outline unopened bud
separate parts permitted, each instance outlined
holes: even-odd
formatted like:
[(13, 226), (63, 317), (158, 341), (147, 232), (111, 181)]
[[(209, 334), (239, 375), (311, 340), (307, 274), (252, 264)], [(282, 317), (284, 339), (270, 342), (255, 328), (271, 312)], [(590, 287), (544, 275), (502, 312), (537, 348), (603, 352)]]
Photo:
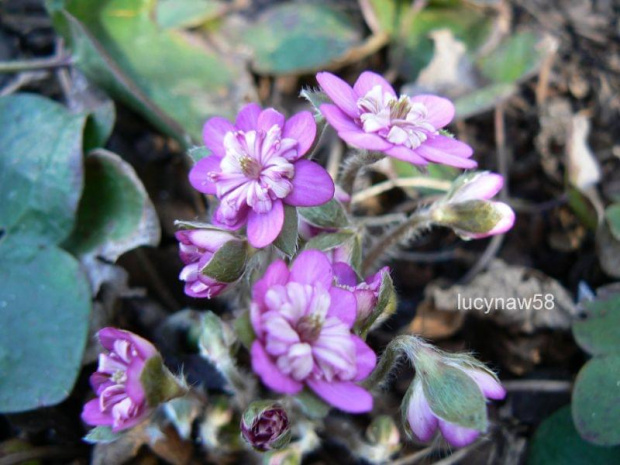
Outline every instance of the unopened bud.
[(438, 202), (431, 208), (430, 215), (435, 224), (452, 228), (455, 232), (464, 239), (476, 239), (503, 233), (513, 226), (515, 218), (513, 210), (506, 203), (490, 201), (492, 197), (496, 195), (503, 185), (503, 178), (499, 175), (487, 172), (468, 173), (460, 177), (454, 182), (451, 190), (444, 199)]
[(256, 401), (251, 404), (243, 414), (240, 427), (242, 436), (248, 444), (258, 451), (263, 451), (281, 449), (289, 444), (291, 436), (291, 432), (287, 413), (281, 405), (272, 401)]

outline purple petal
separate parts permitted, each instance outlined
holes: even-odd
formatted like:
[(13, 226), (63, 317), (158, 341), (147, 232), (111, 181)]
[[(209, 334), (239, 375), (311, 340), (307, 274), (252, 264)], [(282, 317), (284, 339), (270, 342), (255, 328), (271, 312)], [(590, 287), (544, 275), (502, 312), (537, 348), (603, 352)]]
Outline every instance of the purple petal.
[(191, 243), (203, 249), (214, 252), (220, 249), (223, 245), (236, 238), (227, 231), (212, 229), (197, 229), (195, 230), (190, 230), (178, 231), (177, 234), (181, 233), (185, 233), (185, 237), (187, 237)]
[(418, 95), (409, 99), (413, 102), (418, 102), (424, 104), (428, 110), (428, 121), (437, 129), (442, 128), (451, 122), (455, 114), (455, 108), (452, 102), (448, 99), (432, 95)]
[(82, 419), (86, 424), (94, 426), (111, 426), (113, 423), (113, 419), (110, 414), (106, 414), (101, 412), (99, 404), (99, 400), (100, 399), (96, 398), (89, 401), (84, 405), (83, 410), (81, 414)]
[(363, 97), (378, 84), (382, 88), (383, 94), (388, 93), (396, 98), (396, 94), (389, 82), (380, 75), (376, 73), (368, 71), (364, 71), (358, 78), (353, 88), (358, 97)]
[(325, 289), (329, 289), (332, 285), (333, 277), (333, 273), (331, 264), (326, 256), (323, 252), (316, 250), (307, 250), (300, 253), (296, 258), (291, 268), (289, 280), (304, 284), (321, 284)]
[(134, 417), (123, 421), (119, 424), (115, 426), (112, 426), (112, 432), (118, 432), (124, 430), (129, 429), (137, 425), (145, 420), (150, 414), (153, 411), (147, 408)]
[(357, 373), (353, 381), (360, 381), (366, 378), (376, 366), (377, 357), (373, 350), (360, 338), (357, 336), (353, 335), (352, 338), (355, 344), (356, 354)]
[(298, 158), (306, 154), (314, 142), (316, 135), (316, 123), (312, 114), (307, 111), (303, 111), (290, 118), (286, 121), (282, 135), (285, 138), (291, 138), (298, 141), (297, 158)]
[(251, 349), (251, 359), (253, 371), (258, 374), (264, 384), (274, 391), (289, 394), (295, 394), (301, 391), (303, 387), (302, 383), (296, 381), (280, 372), (278, 368), (270, 358), (264, 349), (260, 341), (257, 340), (253, 342)]
[(339, 108), (352, 118), (356, 118), (359, 114), (359, 110), (357, 106), (357, 96), (351, 87), (344, 81), (338, 77), (328, 72), (319, 72), (316, 77), (317, 80), (322, 89)]
[(332, 126), (339, 132), (351, 132), (361, 130), (359, 126), (355, 124), (352, 118), (346, 114), (337, 106), (333, 104), (323, 104), (319, 107), (321, 112), (331, 126)]
[(236, 230), (242, 227), (247, 222), (250, 209), (245, 203), (238, 211), (234, 222), (229, 223), (222, 220), (220, 211), (218, 207), (213, 215), (211, 219), (211, 223), (215, 226), (223, 229), (232, 230)]
[(463, 202), (471, 200), (490, 199), (496, 195), (500, 191), (503, 186), (504, 181), (503, 176), (495, 173), (486, 172), (482, 172), (465, 185), (461, 187), (451, 200), (451, 202)]
[(277, 238), (281, 231), (284, 223), (284, 208), (281, 200), (275, 200), (272, 204), (272, 208), (269, 212), (263, 213), (258, 213), (253, 210), (249, 211), (248, 218), (247, 234), (249, 243), (256, 248), (262, 248), (268, 246)]
[(98, 395), (106, 388), (114, 384), (110, 379), (110, 375), (105, 373), (97, 372), (93, 372), (89, 378), (90, 384), (94, 392)]
[(470, 429), (451, 423), (444, 421), (446, 420), (439, 419), (439, 428), (448, 443), (455, 447), (463, 447), (470, 444), (476, 440), (480, 433), (478, 430)]
[(355, 287), (357, 284), (357, 276), (355, 272), (352, 267), (347, 264), (343, 262), (337, 262), (332, 265), (334, 275), (338, 284), (346, 286)]
[(103, 327), (97, 334), (100, 343), (106, 350), (110, 351), (114, 351), (114, 342), (118, 340), (129, 340), (129, 335), (127, 331), (122, 330), (112, 327)]
[(354, 147), (368, 150), (387, 151), (394, 146), (390, 143), (376, 134), (366, 133), (359, 128), (356, 132), (351, 131), (339, 132), (338, 135), (342, 139), (348, 144)]
[(395, 146), (385, 152), (389, 155), (394, 158), (417, 165), (423, 166), (428, 164), (428, 161), (421, 157), (414, 151), (406, 147), (402, 146)]
[(352, 328), (356, 320), (357, 314), (357, 301), (354, 294), (351, 291), (337, 287), (333, 287), (329, 290), (331, 301), (327, 314), (327, 316), (331, 316), (337, 318), (350, 328)]
[(266, 132), (268, 131), (275, 125), (279, 126), (282, 130), (284, 128), (285, 118), (281, 113), (272, 108), (268, 108), (260, 113), (257, 123), (257, 128)]
[(317, 395), (331, 405), (345, 412), (354, 413), (363, 413), (371, 411), (373, 406), (373, 399), (370, 393), (361, 387), (351, 382), (328, 382), (324, 380), (313, 380), (307, 379), (306, 383)]
[(478, 385), (485, 397), (496, 400), (501, 400), (505, 398), (506, 392), (505, 390), (496, 378), (490, 374), (481, 370), (471, 369), (463, 369)]
[(140, 378), (145, 364), (145, 360), (133, 359), (130, 363), (127, 370), (127, 381), (125, 387), (127, 394), (135, 404), (139, 405), (145, 402), (145, 393)]
[(318, 206), (326, 203), (333, 198), (335, 191), (334, 183), (329, 174), (325, 169), (313, 161), (307, 160), (300, 160), (295, 163), (295, 174), (291, 181), (293, 188), (289, 195), (285, 197), (284, 202), (289, 205), (305, 207)]
[(223, 143), (224, 138), (227, 132), (236, 131), (236, 129), (231, 122), (224, 118), (220, 117), (213, 117), (206, 122), (203, 128), (203, 140), (206, 146), (211, 150), (214, 155), (221, 157), (225, 156), (225, 151)]
[(289, 280), (289, 271), (287, 266), (283, 260), (278, 260), (273, 262), (269, 265), (262, 278), (256, 282), (253, 288), (253, 300), (263, 303), (266, 292), (274, 285), (285, 285)]
[(246, 131), (255, 130), (258, 125), (258, 119), (261, 112), (261, 108), (258, 104), (254, 103), (249, 103), (242, 108), (238, 114), (236, 119), (235, 126), (240, 130)]
[(425, 397), (423, 391), (422, 384), (418, 379), (414, 379), (414, 385), (412, 394), (407, 407), (407, 419), (410, 427), (414, 435), (421, 441), (427, 441), (432, 438), (438, 426), (438, 419), (431, 410)]
[(417, 153), (429, 161), (466, 169), (475, 168), (478, 163), (467, 158), (473, 154), (473, 150), (468, 145), (449, 137), (438, 135), (426, 141), (420, 146), (415, 149)]
[(209, 172), (221, 172), (220, 164), (223, 159), (215, 155), (212, 155), (201, 159), (191, 168), (189, 175), (189, 179), (192, 186), (197, 190), (205, 194), (215, 195), (217, 191), (215, 183), (210, 180), (208, 176)]

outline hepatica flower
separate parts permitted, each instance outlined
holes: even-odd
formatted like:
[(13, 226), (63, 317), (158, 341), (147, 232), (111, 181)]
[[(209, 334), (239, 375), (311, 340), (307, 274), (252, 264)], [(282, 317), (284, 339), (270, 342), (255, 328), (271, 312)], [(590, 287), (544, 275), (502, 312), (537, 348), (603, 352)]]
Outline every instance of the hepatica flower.
[(99, 331), (98, 337), (106, 352), (100, 354), (98, 368), (96, 372), (91, 375), (90, 382), (93, 389), (98, 397), (86, 403), (82, 413), (82, 418), (85, 423), (95, 426), (110, 426), (114, 432), (130, 428), (140, 423), (148, 416), (151, 411), (147, 405), (145, 392), (141, 382), (141, 377), (146, 361), (158, 354), (154, 346), (144, 339), (130, 332), (108, 327)]
[(240, 112), (234, 124), (222, 117), (214, 117), (206, 122), (203, 132), (204, 143), (213, 154), (197, 162), (190, 173), (190, 181), (194, 188), (206, 194), (216, 195), (220, 204), (212, 219), (215, 224), (228, 229), (237, 229), (247, 224), (247, 237), (252, 246), (262, 248), (272, 243), (281, 232), (284, 221), (284, 204), (304, 207), (321, 205), (329, 201), (334, 195), (334, 184), (328, 173), (318, 164), (302, 158), (308, 152), (316, 137), (316, 124), (310, 112), (301, 112), (286, 121), (283, 115), (271, 108), (261, 111), (258, 104), (247, 104)]
[[(480, 435), (480, 431), (464, 427), (446, 420), (442, 418), (433, 412), (425, 395), (422, 382), (419, 375), (413, 380), (413, 388), (406, 414), (406, 418), (413, 433), (421, 441), (431, 440), (438, 428), (449, 444), (456, 447), (462, 447), (471, 443)], [(463, 369), (467, 374), (475, 381), (484, 396), (489, 399), (500, 400), (505, 397), (505, 390), (494, 376), (481, 370), (473, 369)]]
[(317, 80), (323, 90), (334, 103), (321, 105), (320, 110), (329, 123), (335, 128), (341, 138), (350, 145), (365, 150), (383, 152), (392, 157), (418, 165), (425, 165), (431, 162), (463, 168), (473, 168), (477, 166), (476, 162), (469, 159), (473, 153), (471, 147), (440, 132), (453, 119), (455, 111), (454, 105), (447, 99), (431, 95), (420, 95), (412, 97), (405, 95), (397, 96), (390, 84), (378, 74), (369, 71), (362, 73), (352, 88), (344, 81), (331, 73), (323, 72), (317, 74)]
[(376, 356), (363, 340), (350, 332), (357, 317), (357, 300), (352, 292), (334, 285), (334, 273), (331, 264), (323, 252), (308, 249), (300, 254), (289, 269), (282, 260), (274, 262), (269, 266), (263, 278), (255, 284), (250, 312), (252, 324), (257, 337), (251, 348), (253, 370), (260, 376), (264, 384), (275, 391), (288, 394), (299, 393), (305, 385), (328, 403), (346, 412), (357, 413), (371, 411), (373, 402), (371, 394), (356, 383), (366, 378), (376, 364)]
[(390, 269), (386, 266), (381, 269), (376, 273), (367, 277), (364, 281), (358, 283), (356, 272), (347, 264), (342, 262), (338, 262), (333, 265), (334, 272), (336, 279), (337, 285), (345, 289), (351, 290), (355, 295), (357, 303), (357, 321), (364, 321), (372, 312), (377, 304), (379, 296), (382, 280), (385, 273), (389, 274)]

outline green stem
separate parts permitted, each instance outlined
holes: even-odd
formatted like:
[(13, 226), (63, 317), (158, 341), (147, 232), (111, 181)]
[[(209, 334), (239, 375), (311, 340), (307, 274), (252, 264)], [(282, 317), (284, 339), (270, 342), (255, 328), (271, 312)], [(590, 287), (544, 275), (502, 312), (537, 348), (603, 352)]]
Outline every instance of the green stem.
[(360, 170), (368, 165), (376, 162), (384, 158), (386, 155), (376, 152), (361, 151), (347, 159), (340, 181), (340, 185), (346, 193), (351, 194), (352, 192), (355, 180)]
[(363, 381), (362, 386), (370, 390), (377, 390), (382, 387), (388, 376), (397, 365), (398, 359), (405, 354), (412, 364), (415, 364), (417, 357), (417, 353), (420, 349), (432, 347), (419, 337), (411, 335), (400, 335), (395, 338), (389, 343), (372, 373)]
[(60, 57), (55, 57), (39, 59), (25, 60), (17, 60), (5, 62), (0, 62), (0, 74), (5, 73), (17, 73), (27, 71), (34, 71), (44, 69), (50, 69), (72, 65), (72, 58), (69, 56), (62, 56)]
[(362, 265), (362, 271), (363, 275), (368, 274), (379, 259), (386, 251), (399, 242), (407, 235), (413, 236), (422, 230), (430, 226), (431, 221), (427, 210), (420, 210), (412, 215), (409, 219), (398, 226), (390, 230), (380, 238), (372, 247), (370, 251), (365, 258)]

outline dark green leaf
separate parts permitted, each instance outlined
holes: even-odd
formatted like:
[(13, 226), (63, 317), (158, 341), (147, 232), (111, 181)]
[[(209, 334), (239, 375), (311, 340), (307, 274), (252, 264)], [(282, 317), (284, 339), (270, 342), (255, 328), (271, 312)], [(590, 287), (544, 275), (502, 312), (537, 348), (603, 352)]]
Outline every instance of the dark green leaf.
[(606, 208), (605, 213), (605, 218), (609, 227), (609, 229), (613, 236), (616, 240), (620, 241), (620, 203), (615, 203)]
[(309, 223), (315, 226), (323, 228), (340, 228), (348, 226), (349, 222), (346, 214), (341, 204), (335, 198), (325, 204), (314, 207), (302, 207), (298, 208), (298, 213)]
[(7, 413), (23, 411), (56, 404), (65, 399), (70, 393), (79, 372), (87, 336), (91, 304), (90, 289), (83, 272), (75, 259), (66, 252), (52, 246), (40, 248), (30, 244), (24, 244), (20, 247), (0, 248), (0, 358), (0, 411)]
[(352, 47), (360, 42), (360, 34), (353, 25), (349, 17), (337, 10), (324, 4), (306, 3), (286, 3), (271, 7), (260, 16), (255, 23), (246, 30), (243, 35), (244, 42), (253, 52), (255, 70), (260, 73), (271, 74), (299, 74), (318, 70), (344, 55)]
[(212, 114), (231, 116), (238, 105), (235, 100), (239, 86), (248, 77), (240, 65), (222, 57), (207, 47), (206, 43), (199, 43), (176, 31), (162, 29), (153, 21), (154, 0), (103, 0), (95, 2), (84, 2), (80, 0), (48, 0), (47, 4), (57, 29), (68, 41), (77, 59), (77, 66), (92, 80), (111, 94), (142, 114), (162, 131), (177, 138), (183, 144), (187, 143), (186, 132), (196, 141), (200, 141), (203, 122)]
[(298, 222), (297, 209), (294, 207), (286, 205), (285, 208), (285, 221), (281, 232), (274, 242), (275, 246), (284, 253), (289, 256), (294, 255), (297, 249), (298, 237)]
[(570, 406), (565, 406), (546, 419), (538, 428), (531, 442), (527, 465), (584, 465), (588, 464), (605, 465), (615, 465), (620, 463), (620, 447), (603, 447), (594, 445), (582, 439), (575, 429), (571, 415)]
[(590, 442), (598, 445), (609, 446), (620, 444), (620, 355), (596, 357), (588, 362), (580, 371), (575, 382), (572, 399), (572, 412), (575, 426), (581, 437)]
[(201, 270), (201, 273), (211, 278), (223, 283), (231, 283), (238, 280), (244, 271), (247, 259), (247, 242), (238, 240), (231, 240), (222, 246), (213, 256), (205, 268)]
[(587, 352), (594, 355), (607, 355), (616, 354), (620, 355), (620, 293), (616, 293), (584, 304), (587, 310), (588, 315), (585, 320), (578, 320), (573, 323), (573, 332), (576, 342)]
[(57, 243), (66, 238), (73, 228), (74, 219), (83, 184), (82, 159), (82, 133), (85, 122), (85, 116), (71, 114), (62, 106), (43, 97), (27, 94), (19, 94), (0, 98), (0, 199), (0, 229), (8, 236), (28, 237), (39, 243)]
[(79, 207), (76, 228), (66, 244), (67, 248), (77, 255), (93, 254), (114, 262), (122, 254), (136, 247), (144, 245), (158, 245), (160, 237), (160, 230), (157, 215), (145, 189), (132, 167), (115, 154), (101, 149), (90, 154), (85, 160), (85, 188)]
[(513, 83), (499, 83), (486, 86), (466, 94), (455, 99), (454, 103), (456, 108), (456, 118), (465, 119), (483, 112), (491, 110), (500, 103), (506, 100), (516, 92), (517, 88)]
[(246, 310), (238, 317), (234, 321), (234, 328), (238, 338), (245, 348), (249, 350), (256, 337), (250, 318), (249, 311)]
[(318, 397), (311, 391), (306, 388), (296, 395), (294, 398), (301, 407), (305, 415), (312, 419), (322, 419), (330, 412), (331, 407)]

